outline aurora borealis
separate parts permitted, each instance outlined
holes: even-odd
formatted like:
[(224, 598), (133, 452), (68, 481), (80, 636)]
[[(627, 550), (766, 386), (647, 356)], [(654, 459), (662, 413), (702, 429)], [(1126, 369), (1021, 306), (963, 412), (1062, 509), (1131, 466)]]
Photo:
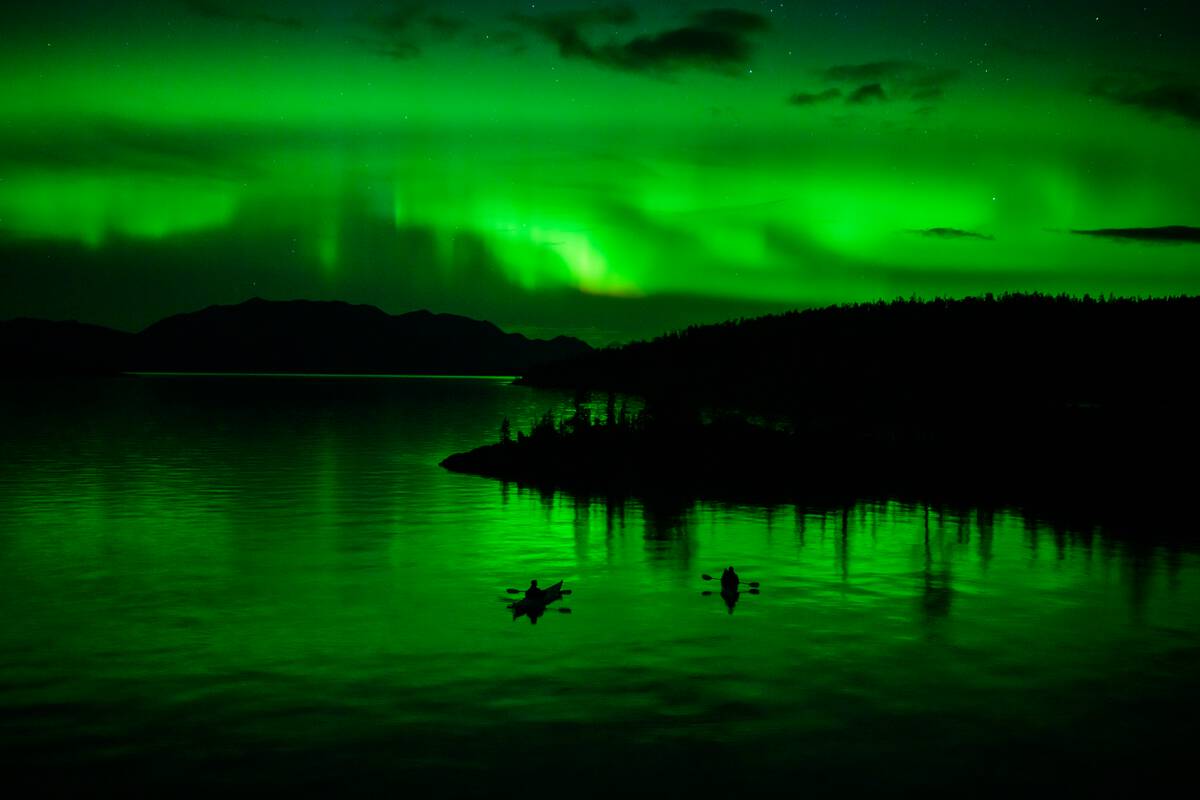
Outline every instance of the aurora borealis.
[(0, 317), (45, 315), (136, 328), (168, 313), (260, 295), (369, 302), (396, 313), (419, 307), (478, 316), (527, 333), (571, 332), (598, 343), (759, 310), (867, 299), (1027, 290), (1131, 294), (1200, 292), (1200, 65), (1188, 3), (813, 2), (640, 4), (459, 2), (115, 2), (101, 5), (48, 2), (6, 12), (0, 39)]

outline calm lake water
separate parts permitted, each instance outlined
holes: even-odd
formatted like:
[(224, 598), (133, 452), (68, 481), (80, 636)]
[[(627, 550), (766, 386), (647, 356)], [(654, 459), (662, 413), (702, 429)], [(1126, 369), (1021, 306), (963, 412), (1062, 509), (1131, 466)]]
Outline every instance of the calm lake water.
[[(1085, 794), (1190, 774), (1200, 710), (1200, 561), (1185, 535), (1157, 545), (1093, 530), (1060, 530), (1007, 512), (949, 512), (875, 501), (835, 511), (708, 505), (672, 509), (578, 501), (442, 471), (436, 463), (448, 453), (492, 440), (505, 414), (520, 428), (565, 397), (487, 380), (158, 378), (0, 383), (0, 620), (0, 759), (11, 782), (324, 789), (347, 794), (419, 786), (447, 793), (684, 794), (717, 791), (1006, 793), (1018, 788)], [(575, 593), (535, 624), (510, 618), (504, 589), (526, 583), (564, 581)], [(763, 587), (760, 595), (743, 594), (733, 613), (700, 577), (730, 564)]]

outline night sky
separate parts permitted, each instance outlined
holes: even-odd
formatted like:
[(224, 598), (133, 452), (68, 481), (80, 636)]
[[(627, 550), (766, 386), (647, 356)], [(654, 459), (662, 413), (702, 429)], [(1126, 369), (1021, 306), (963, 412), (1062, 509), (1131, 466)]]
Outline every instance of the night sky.
[(269, 2), (262, 0), (111, 1), (103, 4), (32, 3), (0, 11), (0, 317), (75, 318), (134, 330), (166, 314), (250, 297), (336, 299), (370, 303), (396, 313), (420, 307), (481, 317), (530, 334), (575, 333), (597, 344), (687, 324), (798, 306), (884, 298), (1030, 290), (1147, 295), (1200, 293), (1200, 142), (1200, 34), (1188, 2), (833, 2), (719, 3)]

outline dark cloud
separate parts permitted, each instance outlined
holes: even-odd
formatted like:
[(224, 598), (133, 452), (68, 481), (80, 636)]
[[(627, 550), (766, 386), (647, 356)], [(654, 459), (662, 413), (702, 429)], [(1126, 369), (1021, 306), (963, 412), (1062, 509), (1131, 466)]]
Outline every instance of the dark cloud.
[(858, 105), (876, 102), (886, 102), (888, 98), (886, 92), (880, 83), (873, 83), (858, 87), (846, 97), (846, 103), (852, 105)]
[(596, 26), (605, 25), (618, 26), (630, 24), (636, 19), (636, 14), (630, 6), (614, 5), (582, 10), (536, 16), (520, 14), (511, 15), (510, 20), (544, 37), (556, 45), (563, 58), (595, 58), (595, 48), (584, 38), (585, 31)]
[(411, 3), (402, 3), (394, 6), (386, 12), (369, 18), (366, 21), (369, 26), (381, 32), (390, 34), (401, 33), (407, 33), (416, 26), (423, 15), (425, 10), (422, 6)]
[(464, 19), (431, 11), (426, 4), (417, 2), (400, 2), (394, 4), (385, 13), (359, 20), (372, 30), (372, 36), (357, 37), (356, 41), (380, 55), (396, 60), (406, 60), (418, 57), (422, 52), (424, 41), (429, 38), (446, 39), (455, 37), (468, 26)]
[(449, 36), (457, 35), (468, 25), (464, 19), (450, 16), (429, 10), (427, 4), (414, 2), (402, 2), (394, 4), (387, 12), (366, 20), (369, 26), (382, 33), (395, 34), (408, 34), (417, 29), (423, 28), (436, 33)]
[(907, 72), (893, 79), (898, 83), (911, 87), (914, 91), (929, 90), (942, 90), (949, 84), (961, 78), (961, 71), (956, 69), (931, 67), (917, 64)]
[(907, 60), (883, 60), (874, 62), (830, 66), (818, 72), (819, 77), (828, 83), (839, 84), (818, 92), (804, 92), (793, 95), (788, 102), (797, 106), (811, 106), (843, 97), (846, 105), (861, 105), (902, 100), (921, 104), (916, 113), (927, 114), (932, 112), (935, 104), (944, 99), (946, 87), (961, 76), (960, 70), (932, 66)]
[(766, 17), (755, 13), (737, 9), (712, 9), (694, 14), (692, 19), (694, 24), (700, 27), (710, 29), (746, 33), (764, 32), (770, 27)]
[(309, 26), (305, 21), (297, 17), (276, 15), (252, 9), (244, 8), (240, 3), (226, 2), (219, 0), (183, 0), (183, 5), (195, 15), (210, 19), (241, 23), (261, 24), (301, 31)]
[(1196, 124), (1200, 124), (1200, 85), (1177, 76), (1167, 76), (1156, 80), (1148, 78), (1120, 81), (1110, 79), (1099, 81), (1092, 88), (1092, 94), (1118, 104), (1135, 108), (1153, 115), (1175, 117)]
[(562, 57), (584, 59), (611, 68), (629, 71), (666, 73), (688, 68), (696, 68), (729, 73), (748, 63), (754, 47), (753, 36), (766, 30), (769, 24), (764, 16), (734, 9), (714, 9), (693, 14), (685, 25), (657, 33), (601, 44), (595, 42), (592, 29), (601, 25), (620, 26), (635, 22), (636, 14), (630, 6), (608, 6), (594, 9), (536, 16), (520, 14), (511, 16), (512, 20), (554, 43)]
[(901, 60), (885, 60), (858, 64), (836, 65), (819, 71), (820, 78), (830, 83), (859, 87), (847, 95), (846, 102), (852, 104), (893, 100), (909, 100), (927, 105), (944, 99), (946, 87), (961, 76), (960, 70), (931, 66), (917, 62)]
[(930, 238), (947, 239), (975, 239), (992, 241), (994, 237), (976, 232), (961, 229), (946, 227), (934, 227), (926, 229), (910, 231), (912, 233)]
[(702, 27), (689, 26), (653, 35), (638, 37), (623, 45), (606, 47), (599, 51), (605, 61), (620, 68), (636, 71), (668, 71), (688, 66), (724, 70), (745, 64), (749, 58), (751, 46), (742, 34)]
[(465, 20), (458, 18), (436, 13), (430, 13), (425, 16), (423, 20), (424, 25), (431, 30), (443, 36), (451, 37), (456, 35), (466, 28), (467, 24)]
[(790, 105), (805, 106), (815, 105), (831, 101), (842, 97), (842, 93), (840, 89), (836, 88), (831, 88), (822, 92), (810, 93), (795, 93), (789, 100)]
[(1174, 244), (1185, 243), (1200, 244), (1200, 227), (1175, 225), (1171, 226), (1128, 228), (1117, 228), (1086, 230), (1071, 230), (1072, 234), (1119, 240), (1151, 243)]
[(416, 58), (422, 54), (422, 48), (414, 41), (399, 39), (389, 42), (358, 36), (355, 40), (377, 54), (398, 61), (402, 61)]

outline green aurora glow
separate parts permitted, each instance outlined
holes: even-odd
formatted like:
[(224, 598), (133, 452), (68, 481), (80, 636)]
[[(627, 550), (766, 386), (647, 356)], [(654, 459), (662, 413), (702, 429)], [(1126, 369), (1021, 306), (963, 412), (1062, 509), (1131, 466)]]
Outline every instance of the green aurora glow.
[[(9, 14), (0, 57), (0, 316), (43, 315), (137, 327), (167, 313), (251, 296), (342, 298), (400, 311), (420, 306), (486, 317), (508, 327), (539, 332), (568, 330), (599, 342), (748, 311), (882, 297), (1024, 290), (1150, 294), (1200, 291), (1200, 247), (1145, 237), (1080, 236), (1071, 231), (1200, 225), (1200, 76), (1184, 4), (1056, 3), (1052, 9), (1012, 9), (1009, 3), (742, 3), (743, 15), (705, 15), (708, 4), (612, 8), (583, 3), (433, 5), (362, 3), (235, 4), (122, 2), (89, 11), (56, 4)], [(681, 42), (662, 33), (703, 30), (699, 45)]]

